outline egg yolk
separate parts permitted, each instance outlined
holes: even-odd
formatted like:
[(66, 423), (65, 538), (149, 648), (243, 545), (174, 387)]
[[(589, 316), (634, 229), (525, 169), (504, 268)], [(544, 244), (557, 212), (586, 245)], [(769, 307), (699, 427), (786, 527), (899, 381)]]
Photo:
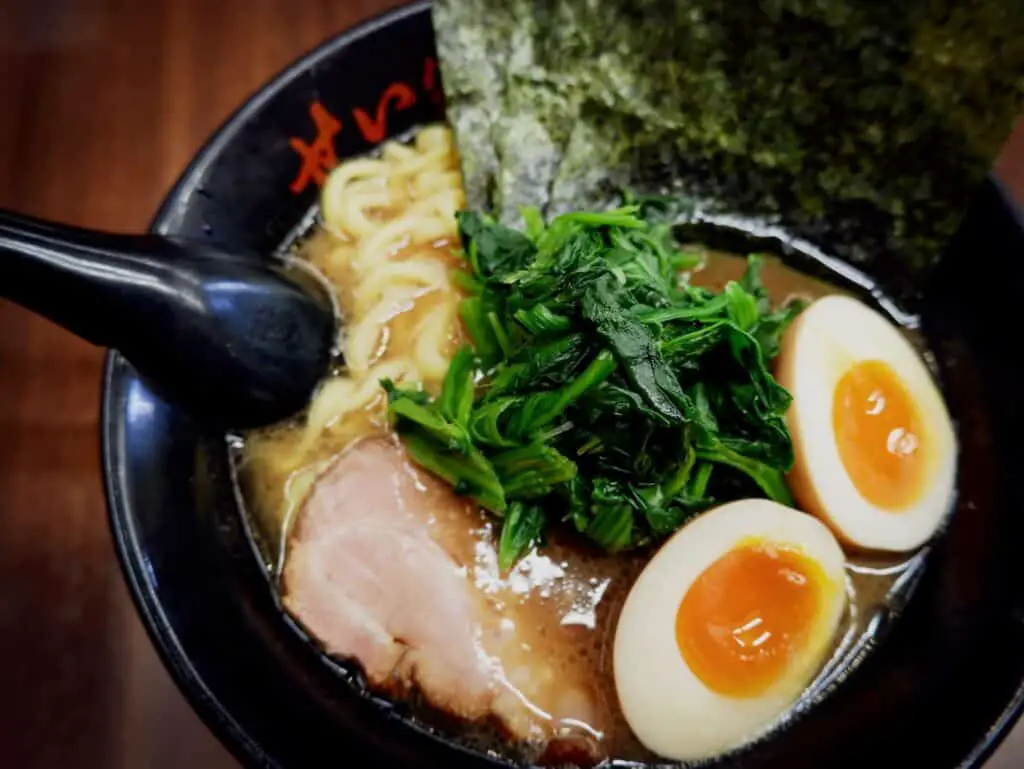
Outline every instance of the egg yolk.
[(678, 608), (675, 627), (678, 648), (687, 666), (709, 689), (730, 697), (753, 697), (762, 694), (785, 674), (794, 656), (806, 646), (822, 610), (827, 577), (818, 563), (797, 550), (765, 542), (740, 544), (708, 566), (689, 587)]
[(910, 394), (896, 373), (886, 364), (879, 361), (864, 361), (855, 365), (843, 375), (836, 387), (833, 404), (833, 427), (841, 460), (857, 491), (870, 503), (885, 510), (898, 511), (907, 507), (919, 498), (924, 474), (924, 460), (921, 443), (922, 425), (918, 410)]

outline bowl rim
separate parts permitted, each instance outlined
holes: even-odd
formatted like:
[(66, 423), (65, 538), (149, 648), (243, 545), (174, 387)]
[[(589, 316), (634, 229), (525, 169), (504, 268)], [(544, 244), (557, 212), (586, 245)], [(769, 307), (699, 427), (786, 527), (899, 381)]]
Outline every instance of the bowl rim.
[[(140, 547), (131, 504), (125, 494), (125, 469), (117, 460), (118, 437), (124, 422), (123, 403), (119, 402), (117, 385), (128, 369), (128, 363), (117, 350), (109, 350), (104, 359), (100, 411), (100, 453), (108, 520), (116, 556), (136, 610), (152, 644), (174, 683), (189, 705), (223, 746), (245, 766), (275, 767), (279, 766), (222, 706), (190, 662), (146, 572), (145, 556)], [(146, 231), (164, 234), (180, 209), (184, 207), (210, 163), (235, 137), (249, 119), (288, 86), (297, 76), (343, 49), (405, 18), (429, 12), (431, 0), (417, 0), (371, 17), (326, 39), (310, 51), (289, 62), (268, 81), (260, 84), (210, 134), (166, 193)]]
[[(117, 462), (118, 436), (124, 425), (124, 407), (117, 397), (121, 390), (117, 385), (129, 369), (127, 361), (115, 349), (106, 353), (103, 367), (99, 433), (104, 492), (115, 553), (134, 605), (153, 647), (185, 700), (224, 747), (245, 766), (279, 767), (223, 707), (189, 661), (163, 608), (145, 568), (145, 555), (140, 547), (131, 504), (124, 493), (126, 485), (125, 468)], [(432, 0), (415, 0), (369, 18), (326, 39), (310, 51), (294, 59), (254, 90), (208, 136), (165, 195), (148, 227), (149, 232), (164, 233), (187, 202), (211, 162), (232, 141), (250, 117), (290, 85), (297, 75), (350, 45), (408, 17), (430, 11)], [(979, 769), (990, 758), (1024, 713), (1024, 680), (1020, 681), (1013, 696), (959, 764), (956, 769)], [(1005, 202), (1024, 230), (1024, 202), (1015, 201), (1001, 181), (990, 175)]]

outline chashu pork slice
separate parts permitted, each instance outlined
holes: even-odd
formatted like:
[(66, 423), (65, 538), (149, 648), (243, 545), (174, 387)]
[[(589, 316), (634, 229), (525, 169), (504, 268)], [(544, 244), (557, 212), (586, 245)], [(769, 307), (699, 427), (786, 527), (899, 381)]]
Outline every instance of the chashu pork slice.
[(532, 648), (537, 630), (512, 621), (471, 580), (474, 553), (479, 554), (481, 514), (439, 481), (411, 465), (399, 443), (384, 439), (365, 439), (351, 448), (316, 482), (296, 522), (289, 542), (283, 577), (284, 607), (334, 655), (359, 661), (372, 688), (398, 694), (417, 688), (434, 706), (470, 721), (493, 716), (516, 738), (544, 742), (557, 737), (561, 719), (585, 720), (590, 717), (588, 695), (568, 677), (543, 668), (546, 662), (522, 651)]

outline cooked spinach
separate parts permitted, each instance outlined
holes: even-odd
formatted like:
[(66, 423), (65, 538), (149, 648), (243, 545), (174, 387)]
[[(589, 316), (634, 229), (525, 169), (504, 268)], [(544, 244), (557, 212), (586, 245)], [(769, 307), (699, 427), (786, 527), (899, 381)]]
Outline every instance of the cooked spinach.
[(716, 293), (680, 281), (680, 269), (695, 266), (694, 255), (678, 249), (656, 206), (639, 203), (608, 211), (563, 214), (546, 225), (537, 210), (525, 210), (526, 232), (513, 230), (480, 213), (457, 215), (467, 268), (456, 279), (466, 293), (460, 313), (471, 343), (457, 351), (437, 397), (385, 381), (391, 415), (414, 460), (503, 520), (499, 551), (501, 568), (509, 568), (543, 536), (547, 524), (561, 520), (612, 553), (664, 538), (700, 510), (735, 497), (756, 492), (786, 504), (791, 500), (783, 477), (794, 461), (791, 440), (784, 418), (791, 398), (769, 373), (782, 333), (802, 308), (798, 302), (774, 309), (761, 282), (762, 257), (750, 255), (744, 277)]

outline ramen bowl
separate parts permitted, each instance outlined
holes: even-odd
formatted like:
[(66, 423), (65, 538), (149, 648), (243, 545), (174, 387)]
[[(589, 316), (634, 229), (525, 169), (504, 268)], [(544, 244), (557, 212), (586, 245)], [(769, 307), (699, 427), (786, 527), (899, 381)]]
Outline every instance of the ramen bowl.
[[(988, 181), (915, 306), (932, 349), (939, 350), (954, 419), (999, 460), (961, 459), (958, 512), (933, 546), (917, 590), (876, 650), (858, 650), (866, 658), (831, 694), (772, 737), (719, 763), (752, 768), (917, 765), (933, 768), (977, 766), (989, 755), (1021, 710), (1024, 688), (1024, 491), (1015, 481), (1024, 429), (1024, 367), (1014, 326), (1003, 319), (1024, 285), (1024, 229), (1020, 215), (995, 181)], [(166, 666), (202, 719), (245, 765), (289, 769), (339, 762), (352, 765), (465, 769), (504, 765), (501, 757), (451, 738), (458, 725), (423, 725), (404, 707), (366, 693), (355, 672), (323, 655), (283, 610), (245, 519), (235, 481), (228, 438), (156, 398), (122, 357), (112, 352), (106, 363), (102, 423), (104, 469), (114, 542), (138, 610)], [(168, 196), (152, 224), (153, 232), (271, 254), (305, 225), (326, 173), (337, 161), (370, 151), (384, 140), (445, 116), (428, 5), (418, 4), (393, 12), (332, 40), (288, 68), (241, 107), (204, 147)]]

